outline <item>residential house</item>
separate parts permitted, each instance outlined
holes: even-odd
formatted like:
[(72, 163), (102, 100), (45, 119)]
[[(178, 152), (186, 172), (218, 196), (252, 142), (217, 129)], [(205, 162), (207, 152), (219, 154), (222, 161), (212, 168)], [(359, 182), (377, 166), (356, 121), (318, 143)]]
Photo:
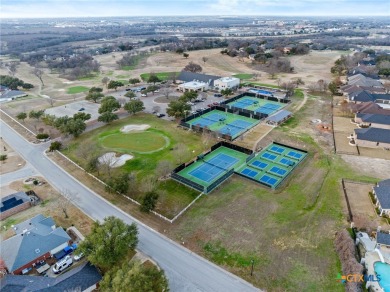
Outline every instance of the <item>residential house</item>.
[(376, 128), (389, 129), (390, 131), (390, 116), (388, 115), (373, 114), (365, 113), (356, 113), (355, 116), (354, 120), (359, 126), (359, 127), (364, 128), (371, 127)]
[(390, 110), (386, 109), (383, 109), (380, 105), (375, 103), (376, 102), (369, 101), (371, 102), (364, 102), (356, 104), (352, 103), (349, 106), (351, 110), (351, 112), (356, 113), (358, 113), (377, 114), (390, 116)]
[(40, 214), (34, 217), (14, 226), (13, 228), (15, 235), (1, 243), (0, 258), (5, 262), (8, 272), (16, 275), (25, 272), (37, 262), (50, 257), (65, 248), (69, 244), (71, 239), (62, 227), (56, 227), (53, 219)]
[(12, 292), (16, 291), (21, 292), (29, 292), (40, 291), (44, 292), (71, 291), (93, 291), (98, 287), (98, 283), (101, 281), (102, 277), (96, 267), (87, 262), (55, 278), (51, 277), (20, 275), (6, 275), (0, 282), (0, 291), (5, 292)]
[(390, 149), (390, 130), (386, 129), (377, 128), (373, 128), (369, 127), (371, 128), (354, 129), (354, 133), (352, 139), (353, 140), (349, 142), (352, 144), (363, 147), (378, 148)]
[(386, 94), (387, 92), (385, 88), (375, 87), (371, 87), (352, 85), (343, 85), (345, 86), (341, 86), (340, 88), (344, 93), (346, 95), (352, 94), (356, 92), (363, 91), (363, 90), (367, 92), (373, 94), (371, 93), (382, 94)]
[(390, 179), (386, 179), (377, 183), (373, 188), (373, 193), (375, 197), (376, 201), (376, 205), (379, 209), (381, 217), (383, 215), (385, 215), (390, 216)]
[(350, 77), (348, 77), (348, 84), (351, 85), (361, 86), (374, 87), (378, 87), (383, 88), (383, 84), (379, 81), (365, 76), (361, 74), (357, 74)]
[(0, 220), (3, 220), (17, 213), (27, 209), (31, 207), (32, 206), (30, 197), (24, 192), (16, 192), (18, 193), (11, 194), (2, 198), (1, 197), (0, 206)]
[(383, 247), (390, 248), (390, 234), (388, 233), (380, 232), (380, 230), (377, 234), (376, 239), (378, 249), (379, 248)]
[(376, 94), (370, 93), (364, 90), (362, 90), (348, 95), (348, 101), (351, 102), (358, 103), (365, 102), (369, 102), (371, 101), (379, 104), (383, 104), (384, 105), (389, 104), (390, 100), (390, 94)]

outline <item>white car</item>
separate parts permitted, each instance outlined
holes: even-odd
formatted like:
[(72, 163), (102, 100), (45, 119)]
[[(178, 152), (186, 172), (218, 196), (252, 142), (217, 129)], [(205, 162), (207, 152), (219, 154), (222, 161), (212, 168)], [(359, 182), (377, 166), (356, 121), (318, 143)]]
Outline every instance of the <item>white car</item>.
[(148, 95), (144, 94), (141, 94), (141, 97), (146, 97)]
[(73, 257), (75, 261), (78, 261), (84, 257), (84, 254), (82, 253), (78, 253), (80, 254), (74, 255), (74, 257)]
[(154, 93), (159, 93), (159, 90), (155, 90)]
[(73, 260), (72, 260), (71, 256), (67, 255), (65, 258), (57, 262), (53, 267), (53, 269), (52, 269), (55, 274), (57, 274), (61, 272), (73, 264)]

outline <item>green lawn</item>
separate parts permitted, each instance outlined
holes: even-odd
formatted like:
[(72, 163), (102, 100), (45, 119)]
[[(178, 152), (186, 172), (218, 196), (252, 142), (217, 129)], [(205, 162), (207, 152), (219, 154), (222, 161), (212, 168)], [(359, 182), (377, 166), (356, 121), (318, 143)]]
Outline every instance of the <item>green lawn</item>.
[[(144, 185), (143, 181), (147, 177), (155, 175), (157, 167), (160, 161), (165, 160), (170, 162), (174, 167), (193, 158), (204, 150), (201, 141), (201, 137), (193, 133), (178, 128), (177, 124), (161, 119), (149, 114), (137, 114), (137, 115), (117, 121), (105, 126), (84, 134), (73, 140), (67, 149), (62, 152), (83, 167), (87, 169), (88, 159), (92, 158), (91, 153), (96, 153), (99, 155), (111, 151), (115, 151), (119, 153), (127, 153), (132, 154), (134, 158), (126, 162), (125, 165), (117, 169), (112, 169), (111, 175), (118, 175), (122, 173), (134, 173), (136, 177), (137, 187), (130, 190), (128, 195), (136, 200), (141, 201), (144, 194)], [(156, 210), (167, 217), (172, 218), (195, 198), (200, 193), (172, 180), (156, 181), (156, 188), (159, 195), (158, 205)], [(142, 133), (120, 134), (120, 129), (124, 126), (130, 124), (146, 124), (151, 126), (146, 132)], [(105, 180), (108, 176), (101, 170), (99, 173), (95, 172), (94, 174)], [(184, 145), (183, 150), (176, 150), (179, 144)], [(146, 151), (152, 151), (148, 153), (140, 153)]]
[(132, 152), (145, 153), (152, 152), (160, 150), (169, 145), (169, 139), (160, 133), (154, 131), (150, 131), (130, 133), (122, 133), (118, 131), (118, 133), (108, 135), (104, 135), (100, 136), (100, 143), (106, 148), (117, 151), (128, 151)]
[(142, 60), (147, 58), (150, 55), (135, 55), (134, 58), (134, 64), (126, 66), (121, 67), (122, 70), (128, 71), (136, 69), (139, 64)]
[[(180, 72), (160, 72), (158, 73), (154, 73), (159, 79), (163, 81), (168, 80), (169, 77), (170, 79), (171, 74), (175, 73), (177, 77)], [(147, 80), (151, 74), (152, 73), (144, 73), (140, 75), (140, 78), (143, 80)]]
[(236, 74), (232, 76), (238, 78), (240, 78), (238, 79), (245, 80), (253, 78), (253, 74), (241, 73), (240, 74)]
[(89, 90), (89, 88), (84, 86), (73, 86), (75, 87), (71, 87), (67, 89), (67, 93), (70, 94), (75, 94), (85, 92)]

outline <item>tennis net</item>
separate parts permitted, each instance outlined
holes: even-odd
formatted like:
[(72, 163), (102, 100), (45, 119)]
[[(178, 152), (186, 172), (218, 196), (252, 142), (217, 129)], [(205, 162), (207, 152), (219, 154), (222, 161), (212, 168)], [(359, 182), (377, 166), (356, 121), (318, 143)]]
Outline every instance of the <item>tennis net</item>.
[(203, 119), (209, 120), (214, 122), (218, 122), (221, 120), (219, 119), (213, 119), (209, 117), (202, 116)]
[(211, 163), (207, 161), (203, 160), (203, 162), (210, 165), (218, 168), (224, 171), (229, 171), (229, 169), (226, 169), (222, 167)]
[(230, 124), (225, 124), (228, 126), (234, 127), (238, 129), (243, 130), (247, 128), (245, 127), (241, 127), (236, 125)]

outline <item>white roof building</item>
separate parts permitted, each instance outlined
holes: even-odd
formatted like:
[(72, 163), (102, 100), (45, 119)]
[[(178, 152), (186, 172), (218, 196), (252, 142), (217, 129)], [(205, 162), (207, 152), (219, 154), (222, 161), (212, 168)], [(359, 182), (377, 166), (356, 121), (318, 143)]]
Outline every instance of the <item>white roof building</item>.
[(223, 77), (214, 81), (214, 87), (221, 89), (227, 89), (227, 88), (231, 89), (238, 88), (240, 83), (240, 79), (239, 78), (231, 77)]
[(184, 91), (182, 92), (191, 91), (204, 91), (208, 90), (209, 86), (207, 83), (199, 81), (190, 81), (192, 82), (188, 82), (181, 84), (178, 86), (179, 90)]

